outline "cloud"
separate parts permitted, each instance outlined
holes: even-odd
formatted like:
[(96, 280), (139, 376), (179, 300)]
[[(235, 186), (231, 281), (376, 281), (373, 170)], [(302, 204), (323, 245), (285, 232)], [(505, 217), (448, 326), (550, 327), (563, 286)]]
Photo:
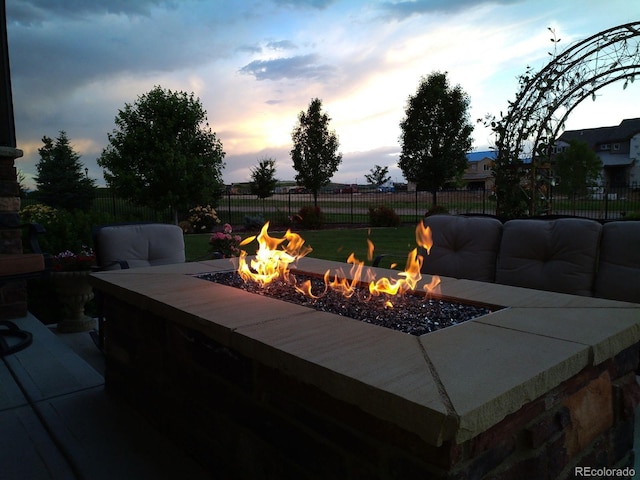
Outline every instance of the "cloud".
[(394, 1), (384, 2), (378, 7), (384, 12), (389, 15), (394, 19), (402, 19), (410, 17), (414, 15), (420, 15), (428, 13), (453, 13), (458, 12), (466, 8), (476, 7), (484, 3), (489, 4), (499, 4), (506, 5), (519, 3), (523, 0), (486, 0), (479, 2), (476, 0), (404, 0), (402, 1)]
[(334, 3), (334, 0), (274, 0), (274, 3), (280, 5), (288, 7), (303, 8), (325, 9)]
[(269, 48), (273, 50), (286, 50), (297, 49), (297, 46), (292, 42), (288, 40), (282, 40), (280, 41), (274, 41), (267, 43), (267, 48)]
[(133, 16), (148, 16), (153, 7), (163, 6), (169, 8), (175, 6), (175, 2), (168, 0), (93, 0), (89, 1), (83, 0), (14, 0), (7, 3), (7, 16), (11, 21), (27, 25), (39, 24), (50, 20), (54, 17), (75, 18), (80, 18), (91, 15), (111, 14)]
[(251, 62), (240, 69), (240, 73), (252, 75), (258, 80), (308, 79), (316, 79), (321, 80), (326, 79), (332, 75), (335, 69), (328, 65), (318, 64), (319, 56), (314, 54), (308, 54), (299, 56), (269, 60), (256, 60)]
[(262, 52), (262, 47), (258, 45), (242, 45), (235, 49), (239, 52), (242, 52), (252, 54), (258, 54)]
[[(134, 20), (126, 16), (105, 14), (93, 17), (88, 21), (62, 17), (39, 25), (13, 24), (9, 29), (11, 66), (16, 110), (28, 105), (48, 105), (54, 98), (60, 103), (62, 98), (90, 85), (126, 77), (142, 76), (158, 78), (161, 73), (165, 74), (198, 66), (214, 60), (213, 55), (224, 56), (224, 50), (217, 47), (215, 38), (206, 45), (200, 41), (199, 30), (209, 26), (195, 25), (188, 31), (182, 28), (183, 19), (176, 18), (170, 11), (156, 11), (149, 17), (141, 17)], [(51, 2), (56, 5), (67, 5), (71, 2)], [(158, 2), (140, 2), (148, 6)]]
[[(361, 184), (366, 183), (364, 175), (369, 173), (377, 165), (389, 167), (389, 173), (395, 183), (404, 181), (401, 171), (397, 165), (399, 152), (398, 146), (388, 146), (386, 147), (379, 147), (366, 151), (347, 152), (343, 154), (342, 162), (339, 169), (332, 178), (333, 182), (350, 184), (355, 183)], [(224, 176), (226, 183), (238, 183), (250, 181), (251, 169), (256, 166), (260, 158), (276, 158), (276, 177), (280, 180), (293, 180), (296, 174), (290, 155), (291, 146), (275, 147), (244, 154), (227, 155)]]

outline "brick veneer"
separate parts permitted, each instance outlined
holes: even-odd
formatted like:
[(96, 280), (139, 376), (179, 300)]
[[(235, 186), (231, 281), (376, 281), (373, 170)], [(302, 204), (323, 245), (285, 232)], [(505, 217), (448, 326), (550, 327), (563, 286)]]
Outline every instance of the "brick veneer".
[(243, 355), (197, 331), (106, 294), (107, 337), (108, 341), (106, 386), (109, 390), (123, 395), (160, 428), (178, 441), (212, 472), (223, 478), (379, 478), (384, 479), (401, 478), (468, 479), (573, 478), (574, 466), (607, 467), (633, 466), (634, 411), (640, 397), (635, 375), (640, 351), (637, 343), (600, 364), (588, 367), (539, 398), (533, 400), (486, 431), (460, 444), (451, 439), (436, 447), (414, 434), (329, 395), (316, 387)]
[[(15, 164), (15, 159), (21, 157), (23, 153), (21, 150), (9, 147), (0, 147), (0, 254), (19, 254), (23, 252), (21, 234), (19, 229), (7, 229), (2, 226), (18, 226), (20, 222), (19, 214), (20, 204), (19, 189)], [(27, 304), (26, 281), (22, 280), (4, 283), (0, 285), (0, 319), (4, 319), (21, 317), (27, 315)]]

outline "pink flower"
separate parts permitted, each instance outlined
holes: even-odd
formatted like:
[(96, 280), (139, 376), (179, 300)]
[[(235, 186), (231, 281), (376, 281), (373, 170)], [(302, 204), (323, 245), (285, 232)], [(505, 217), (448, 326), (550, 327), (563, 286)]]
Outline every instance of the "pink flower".
[(216, 232), (212, 234), (209, 240), (211, 251), (219, 253), (226, 258), (239, 255), (240, 251), (239, 245), (243, 239), (238, 235), (232, 235), (232, 226), (226, 223), (223, 227), (223, 231)]

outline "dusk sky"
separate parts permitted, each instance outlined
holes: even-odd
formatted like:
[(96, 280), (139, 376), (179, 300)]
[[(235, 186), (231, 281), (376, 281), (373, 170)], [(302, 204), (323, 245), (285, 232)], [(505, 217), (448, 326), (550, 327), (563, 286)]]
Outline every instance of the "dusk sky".
[[(539, 71), (551, 58), (550, 26), (560, 39), (559, 50), (600, 31), (640, 19), (640, 2), (627, 0), (412, 0), (6, 0), (17, 142), (25, 157), (16, 161), (31, 187), (42, 136), (56, 137), (63, 129), (96, 183), (104, 185), (102, 170), (96, 163), (119, 110), (156, 86), (196, 94), (206, 110), (209, 124), (224, 146), (226, 166), (222, 175), (226, 183), (249, 181), (251, 168), (263, 157), (276, 158), (278, 180), (292, 180), (295, 175), (289, 153), (292, 147), (291, 134), (300, 111), (306, 110), (312, 98), (319, 97), (339, 139), (343, 162), (332, 181), (348, 183), (366, 183), (364, 177), (375, 165), (388, 166), (394, 181), (404, 181), (397, 164), (400, 149), (398, 139), (408, 96), (415, 94), (420, 78), (436, 71), (446, 71), (452, 85), (459, 84), (470, 97), (470, 118), (475, 125), (474, 150), (487, 150), (493, 143), (492, 133), (474, 121), (488, 114), (500, 115), (517, 93), (517, 78), (529, 65)], [(621, 82), (600, 90), (596, 101), (586, 100), (568, 117), (567, 130), (616, 125), (624, 119), (640, 117), (640, 80), (623, 90)]]

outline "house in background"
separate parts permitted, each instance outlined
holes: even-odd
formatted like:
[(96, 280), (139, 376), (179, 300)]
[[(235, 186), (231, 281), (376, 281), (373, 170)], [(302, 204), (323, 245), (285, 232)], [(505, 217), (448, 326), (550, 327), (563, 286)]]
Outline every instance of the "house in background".
[(625, 119), (617, 126), (565, 131), (558, 139), (552, 151), (552, 155), (559, 153), (568, 147), (570, 140), (578, 140), (586, 143), (601, 158), (603, 169), (601, 182), (608, 187), (637, 187), (640, 183), (640, 118)]
[(493, 168), (496, 156), (496, 151), (479, 151), (467, 153), (467, 168), (463, 174), (462, 179), (465, 184), (467, 189), (474, 190), (489, 190), (493, 188), (495, 181), (493, 174)]

